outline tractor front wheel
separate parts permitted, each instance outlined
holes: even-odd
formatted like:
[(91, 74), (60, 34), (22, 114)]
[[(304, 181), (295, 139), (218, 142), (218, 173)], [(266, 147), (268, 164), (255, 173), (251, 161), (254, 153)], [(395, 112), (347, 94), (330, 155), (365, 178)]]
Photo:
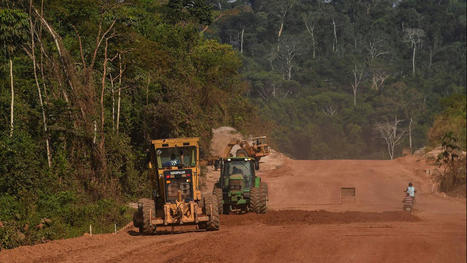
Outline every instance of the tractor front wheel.
[(255, 187), (251, 188), (250, 193), (250, 207), (252, 211), (258, 214), (262, 214), (266, 213), (267, 207), (267, 186), (265, 183), (261, 183), (259, 187)]

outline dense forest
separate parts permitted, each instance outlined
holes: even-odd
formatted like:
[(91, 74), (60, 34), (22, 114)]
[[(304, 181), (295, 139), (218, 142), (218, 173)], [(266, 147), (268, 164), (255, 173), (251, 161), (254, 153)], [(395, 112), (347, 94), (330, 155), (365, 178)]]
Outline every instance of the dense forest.
[(381, 0), (329, 1), (253, 0), (249, 1), (179, 0), (160, 1), (152, 0), (0, 0), (0, 249), (83, 234), (92, 223), (95, 232), (107, 232), (128, 222), (130, 212), (124, 203), (148, 194), (145, 170), (147, 141), (152, 138), (201, 136), (203, 156), (207, 154), (212, 128), (224, 125), (232, 126), (247, 134), (270, 136), (272, 145), (296, 158), (372, 158), (387, 159), (399, 156), (404, 147), (412, 151), (425, 145), (441, 145), (448, 134), (454, 143), (465, 149), (466, 20), (465, 1), (393, 1)]
[(33, 1), (1, 1), (0, 18), (0, 88), (0, 248), (81, 234), (92, 224), (96, 232), (113, 231), (114, 225), (121, 226), (127, 223), (129, 213), (122, 202), (140, 197), (148, 190), (144, 171), (148, 139), (187, 136), (200, 136), (205, 154), (213, 127), (228, 125), (244, 130), (257, 118), (253, 107), (244, 96), (247, 88), (239, 73), (241, 59), (232, 47), (204, 37), (200, 33), (205, 26), (211, 22), (211, 5), (203, 1), (194, 6), (187, 1), (172, 1), (165, 3), (154, 1), (37, 0)]
[[(281, 151), (302, 159), (355, 158), (385, 159), (400, 155), (403, 148), (412, 151), (429, 144), (428, 135), (434, 119), (446, 106), (443, 100), (458, 101), (465, 106), (466, 68), (466, 1), (386, 0), (325, 1), (313, 0), (261, 0), (239, 1), (217, 1), (216, 9), (217, 15), (213, 23), (206, 31), (206, 36), (234, 46), (243, 58), (242, 74), (251, 86), (247, 96), (261, 111), (263, 117), (274, 121), (277, 125), (271, 134), (275, 144)], [(462, 140), (465, 149), (465, 123), (459, 120), (457, 134)], [(388, 134), (393, 128), (397, 128), (393, 143), (387, 144)]]

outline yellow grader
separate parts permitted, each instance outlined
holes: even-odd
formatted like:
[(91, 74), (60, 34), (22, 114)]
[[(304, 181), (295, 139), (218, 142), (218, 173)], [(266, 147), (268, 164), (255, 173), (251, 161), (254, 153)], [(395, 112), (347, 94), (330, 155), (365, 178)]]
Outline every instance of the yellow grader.
[(219, 230), (219, 216), (216, 196), (209, 194), (201, 194), (199, 184), (200, 171), (199, 156), (199, 138), (179, 138), (175, 139), (170, 139), (152, 140), (150, 150), (148, 166), (153, 190), (153, 199), (140, 199), (138, 203), (138, 210), (134, 213), (133, 220), (134, 226), (139, 228), (139, 232), (147, 234), (156, 232), (158, 226), (197, 225), (199, 229), (214, 230)]

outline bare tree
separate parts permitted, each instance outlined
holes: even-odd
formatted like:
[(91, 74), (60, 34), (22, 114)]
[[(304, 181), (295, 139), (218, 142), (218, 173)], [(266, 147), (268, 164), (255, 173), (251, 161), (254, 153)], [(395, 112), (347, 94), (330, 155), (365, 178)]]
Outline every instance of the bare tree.
[(381, 70), (373, 70), (372, 75), (372, 83), (371, 88), (377, 90), (379, 90), (383, 85), (386, 79), (390, 77), (390, 74), (385, 71)]
[(277, 56), (277, 59), (279, 63), (279, 68), (281, 69), (284, 81), (285, 80), (291, 80), (292, 78), (292, 73), (295, 62), (294, 63), (297, 53), (297, 42), (294, 40), (289, 38), (285, 38), (281, 41), (280, 45), (281, 47), (279, 52)]
[(313, 14), (309, 13), (305, 13), (307, 14), (303, 14), (302, 17), (304, 23), (307, 31), (310, 35), (312, 39), (312, 56), (314, 60), (316, 57), (316, 44), (315, 33), (316, 23), (313, 22)]
[(280, 24), (277, 35), (277, 51), (281, 50), (280, 49), (280, 46), (281, 38), (284, 28), (285, 21), (288, 11), (292, 8), (296, 1), (297, 0), (287, 0), (285, 1), (281, 1), (280, 0), (281, 4), (279, 7), (279, 12), (278, 16), (280, 21)]
[(383, 46), (384, 43), (382, 39), (375, 40), (370, 40), (366, 48), (368, 53), (366, 60), (369, 70), (371, 74), (371, 88), (375, 90), (379, 90), (379, 89), (390, 75), (387, 71), (377, 66), (381, 64), (376, 63), (378, 58), (382, 57), (388, 53)]
[(413, 149), (412, 134), (413, 119), (411, 116), (410, 119), (408, 127), (409, 142), (410, 154), (414, 153), (413, 152)]
[(335, 53), (337, 50), (337, 45), (338, 41), (337, 38), (337, 34), (336, 25), (334, 17), (332, 18), (333, 32), (334, 39), (333, 46), (333, 52)]
[(14, 128), (14, 99), (15, 95), (14, 90), (13, 69), (13, 63), (11, 58), (9, 59), (10, 77), (11, 96), (10, 111), (10, 137), (12, 137)]
[(329, 104), (328, 105), (322, 108), (322, 112), (326, 115), (330, 117), (332, 117), (336, 115), (337, 113), (337, 109), (333, 106), (335, 105)]
[(244, 38), (244, 30), (246, 29), (242, 28), (240, 40), (240, 53), (243, 54), (243, 50)]
[[(38, 10), (33, 7), (33, 12), (35, 16), (49, 33), (55, 44), (61, 64), (57, 74), (63, 74), (67, 84), (71, 91), (71, 96), (66, 95), (65, 84), (58, 81), (63, 93), (66, 101), (72, 105), (79, 109), (80, 116), (74, 116), (74, 127), (83, 131), (85, 135), (82, 138), (82, 143), (88, 147), (92, 156), (92, 164), (97, 174), (103, 177), (107, 170), (107, 165), (103, 131), (104, 124), (103, 107), (103, 93), (105, 86), (105, 78), (102, 79), (101, 95), (99, 99), (97, 88), (94, 79), (96, 72), (95, 67), (99, 51), (103, 43), (108, 49), (108, 44), (109, 34), (112, 30), (117, 20), (113, 20), (106, 30), (103, 27), (103, 21), (99, 22), (96, 38), (94, 50), (91, 55), (91, 60), (89, 64), (86, 63), (80, 36), (77, 31), (77, 37), (79, 42), (82, 65), (82, 69), (76, 66), (77, 64), (65, 46), (62, 38), (47, 21)], [(97, 137), (98, 128), (100, 128), (100, 142), (97, 145)], [(98, 148), (88, 144), (92, 137), (92, 144), (96, 144)], [(103, 65), (105, 69), (108, 58), (105, 58)], [(96, 125), (99, 120), (101, 125)]]
[(383, 40), (379, 39), (381, 40), (373, 40), (369, 41), (369, 44), (367, 48), (368, 54), (368, 59), (367, 57), (368, 62), (368, 66), (371, 67), (373, 66), (374, 62), (377, 58), (389, 53), (390, 52), (385, 51), (383, 47), (382, 46)]
[[(121, 100), (122, 81), (122, 76), (125, 69), (123, 68), (122, 63), (122, 58), (120, 53), (118, 57), (119, 59), (119, 73), (118, 90), (117, 109), (116, 129), (117, 134), (119, 133), (120, 119)], [(149, 82), (149, 78), (148, 81)], [(149, 83), (148, 84), (149, 87)]]
[(360, 85), (363, 79), (363, 77), (364, 71), (362, 66), (360, 69), (359, 69), (356, 64), (354, 64), (354, 68), (352, 72), (353, 74), (354, 79), (352, 84), (351, 84), (353, 92), (353, 98), (354, 108), (357, 104), (357, 92)]
[(46, 114), (44, 106), (42, 93), (38, 79), (37, 70), (35, 51), (35, 47), (34, 26), (32, 19), (32, 0), (30, 0), (29, 13), (30, 32), (31, 38), (31, 51), (30, 55), (33, 65), (33, 70), (35, 82), (37, 88), (39, 100), (39, 104), (41, 108), (42, 113), (43, 127), (45, 136), (46, 146), (46, 150), (48, 163), (48, 167), (51, 168), (52, 164), (52, 158), (49, 141)]
[(396, 115), (393, 123), (389, 122), (379, 123), (376, 125), (376, 129), (380, 134), (382, 136), (380, 137), (384, 139), (387, 145), (387, 149), (389, 156), (391, 160), (394, 158), (394, 154), (395, 148), (401, 141), (406, 131), (401, 129), (398, 129), (399, 123), (400, 125), (401, 120), (398, 120)]
[(412, 73), (414, 76), (416, 72), (415, 67), (415, 61), (417, 45), (421, 44), (423, 37), (424, 39), (425, 34), (424, 30), (419, 28), (406, 28), (404, 29), (405, 35), (405, 41), (409, 43), (411, 45), (412, 49)]

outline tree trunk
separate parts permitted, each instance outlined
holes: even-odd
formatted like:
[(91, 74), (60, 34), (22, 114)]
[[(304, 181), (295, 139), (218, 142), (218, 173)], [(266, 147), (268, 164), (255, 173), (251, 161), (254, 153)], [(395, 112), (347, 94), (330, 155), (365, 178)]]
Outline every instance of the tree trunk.
[(284, 23), (285, 22), (281, 21), (280, 30), (279, 28), (277, 39), (277, 52), (281, 51), (280, 50), (280, 39), (283, 29)]
[(294, 67), (290, 64), (289, 66), (288, 64), (288, 76), (287, 74), (288, 78), (287, 80), (291, 80), (292, 72), (292, 68)]
[(119, 79), (117, 104), (117, 112), (116, 125), (116, 129), (117, 135), (119, 132), (120, 115), (121, 99), (121, 87), (123, 70), (122, 69), (121, 56), (119, 53)]
[(13, 72), (13, 63), (11, 57), (9, 60), (10, 74), (10, 79), (11, 93), (11, 97), (10, 116), (10, 137), (14, 136), (13, 135), (14, 125), (14, 95), (15, 97), (14, 91)]
[(333, 27), (334, 39), (333, 48), (333, 52), (336, 52), (337, 50), (337, 39), (336, 24), (334, 18), (332, 20)]
[(112, 107), (112, 129), (114, 133), (115, 131), (115, 93), (114, 84), (114, 80), (111, 73), (110, 74), (111, 89)]
[(149, 100), (148, 96), (149, 90), (150, 80), (150, 76), (148, 76), (148, 78), (146, 88), (146, 106), (148, 106), (148, 100)]
[[(35, 50), (34, 31), (34, 27), (32, 21), (31, 10), (30, 12), (30, 22), (31, 44), (31, 53), (33, 65), (33, 71), (36, 85), (38, 93), (39, 101), (42, 113), (43, 126), (46, 144), (47, 159), (48, 163), (48, 167), (51, 168), (52, 164), (52, 159), (49, 142), (48, 133), (47, 123), (45, 110), (40, 85), (38, 80), (36, 63)], [(30, 0), (30, 5), (32, 8), (32, 0)]]
[(350, 86), (352, 86), (353, 94), (353, 99), (354, 107), (356, 107), (357, 103), (357, 94), (358, 88), (362, 79), (363, 73), (363, 69), (361, 72), (357, 72), (357, 67), (355, 63), (353, 72), (354, 78), (354, 83)]
[(244, 34), (244, 27), (241, 32), (241, 38), (240, 49), (240, 53), (243, 53), (243, 48)]
[(95, 119), (93, 122), (94, 127), (93, 138), (93, 144), (96, 144), (97, 134), (97, 123)]
[(409, 130), (408, 128), (409, 138), (409, 142), (410, 154), (414, 153), (413, 152), (412, 137), (412, 125), (413, 121), (412, 117), (410, 117), (409, 128), (408, 126)]
[(103, 69), (101, 84), (100, 108), (101, 112), (101, 122), (100, 133), (101, 137), (100, 139), (99, 148), (101, 156), (101, 168), (105, 171), (105, 134), (104, 130), (105, 120), (104, 96), (105, 92), (105, 82), (107, 73), (107, 69), (108, 55), (107, 56), (108, 48), (108, 39), (106, 39), (105, 42), (104, 54)]
[(313, 51), (312, 56), (314, 60), (316, 57), (316, 43), (314, 35), (314, 26), (311, 31), (312, 41), (312, 49), (313, 49), (312, 53)]
[(431, 69), (432, 64), (433, 50), (434, 49), (430, 48), (429, 60), (429, 64), (428, 68)]
[(316, 26), (312, 25), (310, 27), (307, 22), (305, 18), (304, 21), (307, 30), (311, 36), (312, 40), (312, 56), (314, 60), (316, 57), (316, 43), (314, 33), (314, 27)]
[(413, 46), (413, 50), (412, 63), (413, 68), (412, 73), (414, 77), (416, 72), (415, 67), (415, 63), (416, 49), (416, 45), (414, 42)]
[(391, 145), (390, 150), (390, 160), (393, 160), (394, 154), (394, 145)]
[(353, 102), (355, 108), (357, 105), (357, 90), (355, 87), (353, 90)]

